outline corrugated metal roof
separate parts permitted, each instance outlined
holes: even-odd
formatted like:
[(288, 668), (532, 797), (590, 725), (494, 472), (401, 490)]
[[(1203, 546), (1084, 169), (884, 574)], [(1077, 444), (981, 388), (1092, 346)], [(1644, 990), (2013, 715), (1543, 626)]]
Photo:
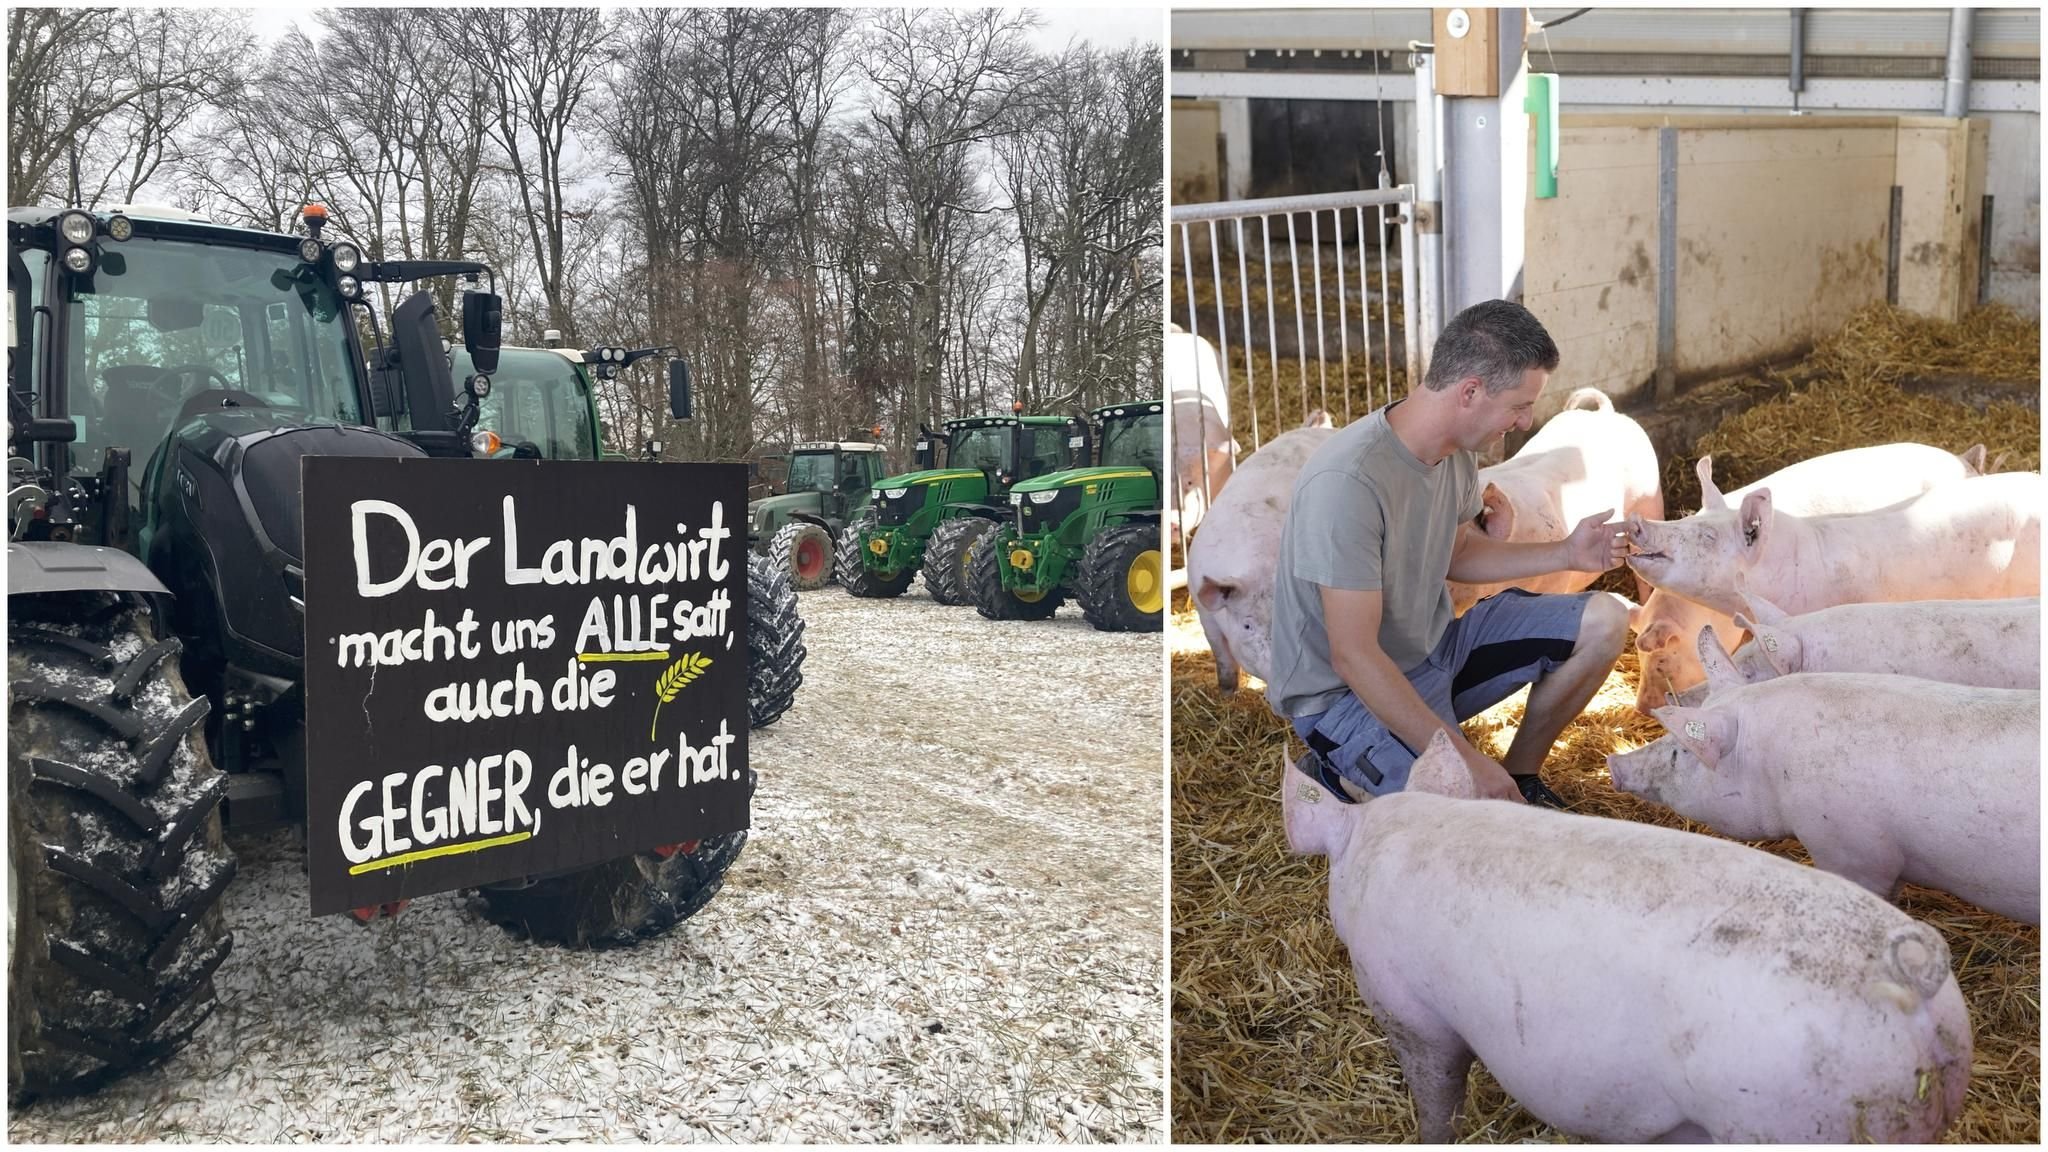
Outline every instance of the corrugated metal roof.
[[(1531, 51), (1545, 46), (1556, 52), (1735, 54), (1789, 54), (1791, 25), (1789, 8), (1695, 8), (1645, 9), (1597, 8), (1560, 26), (1531, 35)], [(1404, 48), (1409, 40), (1427, 40), (1432, 33), (1428, 8), (1361, 9), (1179, 9), (1170, 14), (1172, 48), (1229, 50)], [(1807, 18), (1807, 51), (1818, 55), (1943, 56), (1947, 48), (1949, 9), (1810, 9)], [(2039, 56), (2039, 9), (1980, 9), (1976, 11), (1972, 39), (1975, 56)], [(1563, 17), (1571, 8), (1530, 9), (1539, 20)]]

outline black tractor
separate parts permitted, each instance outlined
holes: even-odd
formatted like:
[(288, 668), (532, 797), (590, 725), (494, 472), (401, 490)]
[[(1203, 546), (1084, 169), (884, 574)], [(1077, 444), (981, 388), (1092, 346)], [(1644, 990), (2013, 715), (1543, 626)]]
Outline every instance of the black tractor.
[[(469, 457), (477, 404), (496, 361), (501, 303), (493, 291), (464, 291), (460, 329), (475, 372), (457, 392), (431, 295), (419, 292), (392, 311), (388, 341), (365, 297), (367, 284), (490, 272), (470, 262), (368, 261), (350, 242), (323, 237), (324, 212), (307, 209), (305, 235), (223, 227), (175, 210), (86, 211), (39, 208), (9, 211), (9, 1097), (78, 1089), (176, 1050), (215, 1006), (213, 975), (231, 950), (219, 903), (236, 866), (222, 831), (304, 820), (306, 779), (300, 459), (308, 455)], [(536, 938), (578, 946), (629, 942), (677, 924), (710, 900), (747, 838), (741, 833), (649, 851), (560, 875), (510, 877), (478, 891), (483, 914)], [(772, 574), (755, 567), (749, 611), (775, 610)], [(687, 411), (687, 371), (675, 370), (672, 402)], [(403, 433), (378, 430), (378, 418), (403, 415)]]

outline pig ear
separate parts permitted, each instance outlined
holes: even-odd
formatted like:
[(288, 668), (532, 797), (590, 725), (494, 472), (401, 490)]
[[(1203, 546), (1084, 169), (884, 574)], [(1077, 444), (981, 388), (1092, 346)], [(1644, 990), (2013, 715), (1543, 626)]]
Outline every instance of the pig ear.
[[(1750, 610), (1749, 619), (1754, 622), (1769, 625), (1781, 625), (1791, 617), (1773, 603), (1759, 594), (1745, 591), (1742, 596)], [(1748, 631), (1754, 633), (1757, 629), (1752, 625), (1742, 625)]]
[(1986, 475), (1987, 453), (1987, 446), (1979, 442), (1961, 454), (1960, 459), (1968, 470), (1970, 475)]
[(1712, 478), (1712, 456), (1708, 455), (1700, 458), (1696, 465), (1696, 471), (1701, 487), (1701, 510), (1718, 510), (1727, 508), (1725, 497), (1715, 485)]
[(1736, 624), (1752, 633), (1754, 645), (1760, 650), (1765, 661), (1780, 675), (1786, 675), (1799, 670), (1801, 663), (1801, 647), (1797, 636), (1780, 624), (1762, 624), (1739, 614), (1735, 617)]
[(1487, 536), (1499, 540), (1509, 540), (1516, 515), (1512, 503), (1506, 494), (1494, 484), (1489, 481), (1482, 494), (1482, 512), (1485, 522), (1484, 531)]
[(1234, 584), (1204, 576), (1193, 594), (1200, 607), (1213, 612), (1222, 610), (1227, 599), (1237, 589)]
[(1737, 734), (1734, 718), (1725, 711), (1693, 707), (1668, 707), (1654, 710), (1653, 714), (1679, 744), (1710, 768), (1716, 768), (1733, 749)]
[(1702, 665), (1705, 671), (1710, 695), (1731, 687), (1740, 687), (1747, 682), (1737, 669), (1711, 624), (1700, 629), (1696, 641), (1696, 648)]
[(1771, 494), (1768, 488), (1759, 488), (1745, 496), (1737, 516), (1738, 537), (1742, 557), (1748, 562), (1753, 562), (1766, 545), (1773, 519)]
[(1638, 652), (1655, 652), (1669, 645), (1676, 637), (1677, 627), (1669, 620), (1660, 620), (1653, 623), (1646, 629), (1639, 632), (1637, 642)]
[(1434, 733), (1429, 743), (1411, 767), (1406, 790), (1466, 799), (1476, 798), (1477, 791), (1469, 769), (1447, 733), (1439, 728)]

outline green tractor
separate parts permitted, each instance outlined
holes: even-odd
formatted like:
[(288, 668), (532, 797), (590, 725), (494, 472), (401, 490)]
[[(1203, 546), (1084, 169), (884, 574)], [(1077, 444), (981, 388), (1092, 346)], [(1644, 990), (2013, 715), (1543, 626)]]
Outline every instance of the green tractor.
[[(587, 349), (505, 347), (500, 349), (497, 367), (482, 401), (471, 448), (480, 456), (503, 459), (591, 460), (627, 458), (603, 448), (595, 381), (614, 377), (627, 366), (671, 349), (601, 346)], [(802, 664), (807, 654), (804, 630), (788, 566), (757, 554), (749, 554), (749, 721), (756, 730), (773, 723), (789, 709), (802, 682)], [(472, 379), (475, 364), (459, 345), (450, 351), (454, 380)], [(672, 404), (672, 417), (683, 418), (683, 412)]]
[(978, 612), (992, 620), (1048, 619), (1071, 592), (1080, 603), (1085, 619), (1100, 631), (1157, 631), (1162, 628), (1165, 585), (1160, 539), (1163, 403), (1153, 400), (1101, 407), (1091, 414), (1100, 425), (1101, 459), (1099, 466), (1078, 468), (1019, 482), (1009, 493), (1014, 517), (974, 550), (968, 561), (970, 584)]
[(869, 441), (800, 442), (791, 449), (783, 493), (749, 503), (749, 543), (801, 591), (823, 587), (833, 575), (834, 540), (848, 524), (866, 512), (872, 491), (887, 469), (883, 446)]
[[(567, 349), (506, 347), (501, 349), (496, 372), (489, 373), (489, 393), (480, 400), (477, 430), (489, 436), (479, 437), (474, 449), (480, 457), (565, 460), (624, 459), (624, 455), (604, 451), (594, 385), (585, 352)], [(466, 350), (458, 346), (450, 351), (454, 380), (471, 379), (476, 369)]]
[[(26, 208), (8, 212), (9, 601), (8, 888), (8, 1082), (10, 1099), (78, 1089), (175, 1052), (216, 1006), (214, 974), (232, 946), (220, 903), (236, 865), (222, 829), (304, 821), (307, 765), (300, 461), (307, 456), (470, 457), (474, 399), (490, 385), (473, 377), (457, 395), (430, 294), (417, 292), (392, 311), (388, 346), (364, 286), (470, 273), (482, 266), (452, 261), (366, 261), (353, 243), (320, 236), (325, 214), (308, 208), (304, 236), (225, 227), (179, 211)], [(746, 840), (744, 831), (562, 873), (508, 878), (478, 890), (484, 915), (535, 937), (574, 944), (630, 941), (676, 924), (709, 901)], [(463, 293), (463, 339), (478, 367), (493, 368), (502, 306), (494, 292)], [(675, 360), (670, 379), (679, 417), (687, 412), (688, 375)], [(403, 436), (378, 429), (377, 420), (406, 411)], [(369, 348), (351, 318), (359, 307), (377, 341)], [(750, 582), (749, 624), (763, 585)]]
[[(954, 419), (943, 424), (944, 436), (922, 428), (916, 451), (920, 470), (875, 481), (873, 502), (838, 536), (837, 575), (852, 595), (875, 598), (900, 596), (919, 571), (932, 598), (943, 605), (970, 604), (965, 562), (976, 540), (994, 529), (1008, 513), (1004, 500), (1013, 484), (1054, 471), (1075, 458), (1087, 459), (1089, 428), (1079, 418), (1011, 415)], [(947, 467), (936, 466), (943, 446)]]

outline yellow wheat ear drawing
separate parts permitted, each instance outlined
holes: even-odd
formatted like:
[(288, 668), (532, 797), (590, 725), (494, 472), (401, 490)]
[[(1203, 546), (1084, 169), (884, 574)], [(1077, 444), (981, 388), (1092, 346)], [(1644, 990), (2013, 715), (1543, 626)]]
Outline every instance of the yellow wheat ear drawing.
[(657, 702), (650, 730), (650, 740), (655, 740), (660, 706), (673, 700), (680, 691), (710, 667), (712, 663), (711, 658), (692, 652), (685, 654), (673, 665), (664, 671), (658, 680), (655, 687)]

